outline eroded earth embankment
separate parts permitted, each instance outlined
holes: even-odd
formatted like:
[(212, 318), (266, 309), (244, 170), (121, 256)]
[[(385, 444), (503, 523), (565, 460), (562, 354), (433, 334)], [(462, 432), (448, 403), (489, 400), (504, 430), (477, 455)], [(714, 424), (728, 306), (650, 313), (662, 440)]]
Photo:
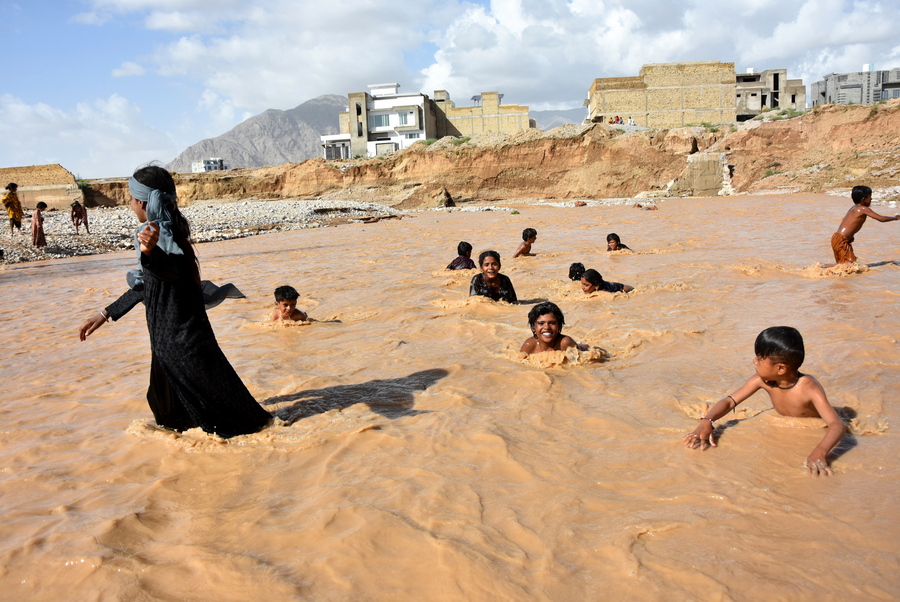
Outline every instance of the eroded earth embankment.
[[(508, 134), (483, 134), (467, 139), (443, 139), (429, 145), (422, 143), (388, 156), (362, 160), (330, 161), (315, 159), (302, 163), (206, 174), (191, 174), (178, 177), (179, 195), (184, 202), (209, 199), (358, 199), (407, 208), (430, 206), (443, 188), (457, 201), (483, 201), (529, 199), (588, 199), (633, 197), (642, 193), (654, 195), (715, 194), (720, 187), (726, 192), (748, 193), (772, 190), (812, 192), (863, 184), (878, 188), (896, 186), (900, 169), (900, 100), (868, 106), (829, 105), (788, 120), (779, 111), (739, 126), (695, 127), (625, 133), (603, 124), (561, 127), (547, 132), (531, 130)], [(685, 185), (689, 158), (704, 154), (721, 159), (723, 178), (713, 177), (714, 188)], [(101, 205), (124, 204), (128, 197), (125, 181), (92, 182), (87, 202)]]

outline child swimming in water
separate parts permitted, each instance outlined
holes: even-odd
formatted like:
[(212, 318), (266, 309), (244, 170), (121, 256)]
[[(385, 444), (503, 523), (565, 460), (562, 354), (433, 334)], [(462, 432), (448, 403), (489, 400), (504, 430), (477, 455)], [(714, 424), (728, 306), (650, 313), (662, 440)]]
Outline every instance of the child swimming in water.
[(767, 328), (759, 334), (755, 342), (755, 363), (756, 374), (734, 393), (718, 401), (701, 420), (696, 429), (682, 439), (688, 447), (704, 450), (709, 446), (716, 446), (714, 435), (714, 421), (722, 417), (761, 388), (767, 392), (774, 408), (781, 415), (795, 417), (820, 417), (826, 422), (827, 429), (823, 438), (805, 460), (804, 465), (814, 475), (832, 475), (832, 469), (828, 466), (827, 455), (843, 436), (846, 429), (833, 407), (828, 403), (824, 390), (814, 377), (798, 372), (805, 356), (804, 344), (800, 333), (792, 327), (781, 326)]
[(534, 306), (528, 313), (528, 322), (533, 334), (523, 344), (520, 351), (529, 354), (541, 353), (548, 351), (559, 351), (574, 347), (579, 347), (575, 341), (570, 337), (561, 333), (564, 322), (563, 314), (557, 305), (548, 301)]
[(585, 272), (585, 266), (581, 263), (576, 262), (571, 264), (569, 270), (568, 276), (570, 280), (575, 281), (580, 281), (582, 277)]
[(308, 315), (295, 307), (300, 294), (292, 286), (280, 286), (274, 290), (275, 302), (275, 309), (270, 317), (270, 321), (288, 320), (295, 321), (304, 321), (308, 320)]
[(483, 296), (488, 297), (495, 301), (501, 300), (511, 304), (518, 303), (517, 295), (510, 279), (500, 272), (501, 267), (500, 256), (496, 251), (488, 250), (481, 253), (479, 257), (479, 266), (482, 272), (473, 276), (470, 286), (469, 296)]
[(531, 228), (526, 228), (522, 235), (523, 241), (514, 253), (513, 258), (521, 256), (533, 256), (531, 249), (537, 237), (537, 233), (535, 229)]
[(600, 273), (593, 269), (589, 269), (583, 272), (581, 279), (581, 283), (582, 289), (585, 294), (590, 294), (598, 290), (612, 293), (621, 292), (627, 293), (635, 289), (631, 286), (616, 282), (605, 281)]
[(458, 257), (451, 262), (446, 268), (448, 270), (453, 270), (474, 269), (477, 267), (471, 257), (472, 245), (462, 240), (458, 245), (457, 249), (458, 253)]
[(620, 237), (615, 233), (611, 233), (607, 235), (607, 251), (631, 250), (629, 247), (621, 243)]

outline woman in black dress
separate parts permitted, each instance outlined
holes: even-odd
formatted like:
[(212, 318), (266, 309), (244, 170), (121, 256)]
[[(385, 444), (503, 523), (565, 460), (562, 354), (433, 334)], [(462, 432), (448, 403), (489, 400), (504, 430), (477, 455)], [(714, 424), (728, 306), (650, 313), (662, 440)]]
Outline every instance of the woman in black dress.
[(138, 170), (130, 180), (131, 207), (141, 222), (136, 232), (135, 242), (140, 268), (129, 272), (127, 278), (130, 289), (112, 304), (101, 310), (81, 327), (79, 337), (83, 340), (110, 319), (117, 321), (141, 301), (145, 304), (152, 356), (149, 387), (147, 398), (158, 426), (180, 431), (199, 426), (205, 431), (225, 438), (259, 431), (270, 423), (272, 416), (256, 402), (219, 348), (206, 313), (204, 295), (211, 287), (209, 283), (201, 283), (197, 259), (190, 238), (190, 226), (178, 209), (175, 184), (171, 174), (161, 167), (149, 166)]
[(501, 264), (499, 255), (496, 251), (488, 250), (480, 254), (478, 264), (483, 273), (474, 275), (470, 285), (469, 296), (486, 296), (496, 301), (502, 300), (512, 304), (517, 304), (517, 297), (510, 279), (506, 276), (500, 273)]

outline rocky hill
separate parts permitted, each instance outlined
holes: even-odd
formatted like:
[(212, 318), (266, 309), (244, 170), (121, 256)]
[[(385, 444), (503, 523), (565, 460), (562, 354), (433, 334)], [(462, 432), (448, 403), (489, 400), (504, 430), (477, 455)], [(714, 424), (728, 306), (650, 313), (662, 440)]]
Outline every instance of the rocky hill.
[(232, 168), (259, 167), (266, 165), (278, 165), (288, 162), (301, 162), (321, 155), (320, 136), (338, 133), (338, 113), (347, 110), (347, 100), (345, 96), (331, 95), (322, 95), (287, 111), (270, 109), (243, 122), (221, 136), (204, 140), (189, 147), (166, 166), (172, 171), (180, 173), (190, 173), (192, 161), (215, 157), (224, 158), (226, 166)]
[[(694, 194), (698, 196), (765, 191), (806, 192), (848, 188), (859, 183), (888, 190), (900, 183), (900, 100), (869, 106), (826, 106), (789, 120), (786, 113), (768, 113), (764, 119), (744, 123), (739, 126), (697, 127), (624, 133), (603, 124), (560, 127), (550, 131), (528, 130), (510, 134), (483, 134), (467, 140), (446, 138), (429, 145), (423, 142), (389, 156), (350, 162), (327, 162), (317, 159), (271, 167), (182, 176), (178, 179), (179, 195), (184, 202), (202, 199), (315, 199), (350, 199), (382, 203), (403, 208), (430, 206), (444, 189), (458, 202), (530, 199), (591, 199)], [(128, 200), (123, 181), (92, 185), (96, 204), (116, 204)], [(691, 186), (692, 166), (704, 164), (699, 158), (722, 168), (712, 179), (715, 188)]]

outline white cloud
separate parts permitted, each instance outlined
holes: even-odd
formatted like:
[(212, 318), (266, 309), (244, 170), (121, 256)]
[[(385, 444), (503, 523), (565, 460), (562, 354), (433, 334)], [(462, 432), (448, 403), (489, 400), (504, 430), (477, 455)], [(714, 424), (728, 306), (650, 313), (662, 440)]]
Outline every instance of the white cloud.
[(75, 174), (84, 177), (124, 176), (130, 174), (135, 167), (152, 160), (168, 161), (178, 153), (167, 135), (144, 123), (138, 107), (119, 95), (78, 104), (73, 111), (66, 111), (43, 103), (29, 104), (9, 94), (2, 94), (0, 98), (0, 139), (5, 140), (0, 150), (0, 164), (9, 166), (54, 163), (59, 163)]
[(146, 71), (144, 67), (137, 63), (131, 61), (127, 61), (122, 63), (120, 67), (112, 70), (111, 74), (115, 77), (119, 77), (138, 76), (143, 75)]

